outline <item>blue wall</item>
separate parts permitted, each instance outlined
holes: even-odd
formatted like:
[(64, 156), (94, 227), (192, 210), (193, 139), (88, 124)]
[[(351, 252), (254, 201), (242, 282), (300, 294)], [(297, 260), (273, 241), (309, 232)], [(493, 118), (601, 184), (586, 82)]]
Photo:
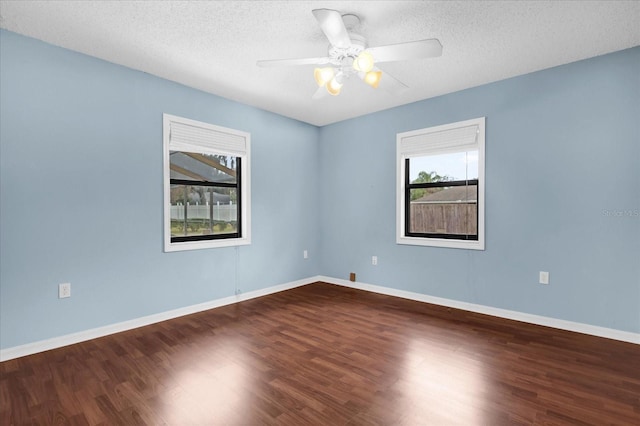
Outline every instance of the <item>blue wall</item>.
[[(321, 205), (322, 252), (321, 269), (324, 275), (346, 279), (352, 270), (362, 282), (445, 298), (638, 333), (640, 330), (640, 50), (635, 48), (431, 99), (320, 128), (320, 172), (323, 179)], [(396, 133), (484, 116), (486, 120), (486, 251), (478, 251), (395, 245), (396, 166), (395, 161)], [(550, 271), (550, 286), (538, 285), (539, 270)], [(371, 266), (371, 255), (378, 255), (378, 266)]]
[[(246, 292), (317, 275), (319, 271), (317, 191), (318, 185), (318, 128), (169, 82), (161, 79), (2, 30), (0, 34), (0, 185), (0, 348), (7, 348), (230, 296), (238, 289)], [(252, 244), (248, 246), (168, 253), (163, 253), (162, 116), (164, 112), (252, 133)], [(60, 300), (56, 297), (58, 282), (72, 283), (72, 298)], [(309, 250), (309, 260), (302, 259), (303, 249)]]
[[(619, 211), (640, 211), (640, 48), (619, 52), (318, 128), (5, 31), (0, 33), (0, 349), (8, 348), (229, 296), (238, 288), (245, 292), (319, 275), (344, 278), (353, 270), (361, 282), (632, 332), (640, 332), (640, 216), (616, 216)], [(252, 136), (252, 244), (248, 246), (170, 253), (162, 252), (162, 112), (250, 132)], [(486, 250), (482, 252), (395, 245), (395, 133), (482, 116), (487, 117)], [(57, 300), (57, 283), (72, 282), (72, 298)], [(537, 285), (538, 270), (550, 271), (551, 286)], [(370, 266), (371, 254), (380, 257), (378, 266)], [(304, 248), (310, 251), (310, 260), (301, 259)]]

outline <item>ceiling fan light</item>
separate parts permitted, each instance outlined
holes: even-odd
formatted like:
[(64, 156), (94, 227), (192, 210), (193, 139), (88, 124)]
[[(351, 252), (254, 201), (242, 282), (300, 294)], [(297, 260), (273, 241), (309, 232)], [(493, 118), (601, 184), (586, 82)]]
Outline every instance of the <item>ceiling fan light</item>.
[(342, 84), (338, 82), (335, 78), (332, 78), (326, 85), (327, 90), (331, 95), (335, 96), (339, 95), (341, 90)]
[(322, 68), (314, 68), (314, 76), (315, 80), (319, 87), (322, 87), (334, 78), (334, 71), (332, 67), (326, 67)]
[(372, 55), (366, 51), (362, 51), (354, 61), (353, 64), (354, 69), (364, 72), (369, 72), (373, 69), (374, 65), (374, 59)]
[(377, 88), (379, 84), (381, 79), (382, 73), (381, 71), (370, 71), (365, 74), (364, 81), (368, 84), (374, 88)]

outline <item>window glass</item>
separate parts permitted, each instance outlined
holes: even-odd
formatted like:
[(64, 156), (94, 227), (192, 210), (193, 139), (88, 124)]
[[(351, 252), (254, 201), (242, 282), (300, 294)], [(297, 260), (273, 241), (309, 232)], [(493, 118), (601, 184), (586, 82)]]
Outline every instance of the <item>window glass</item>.
[(453, 186), (428, 189), (426, 193), (417, 198), (416, 192), (425, 191), (424, 189), (411, 189), (411, 195), (409, 232), (421, 234), (445, 234), (465, 236), (477, 236), (477, 184), (468, 186)]
[(424, 179), (427, 178), (420, 173), (430, 173), (429, 180), (420, 180), (432, 182), (473, 179), (478, 179), (478, 150), (468, 151), (437, 155), (428, 155), (410, 158), (410, 180), (413, 182), (420, 178)]
[(199, 236), (204, 235), (234, 234), (238, 232), (238, 216), (237, 191), (232, 188), (217, 188), (205, 186), (173, 184), (171, 188), (171, 205), (170, 209), (171, 219), (171, 237)]
[(236, 183), (236, 174), (237, 158), (230, 156), (174, 151), (170, 151), (170, 178), (212, 182), (219, 182)]

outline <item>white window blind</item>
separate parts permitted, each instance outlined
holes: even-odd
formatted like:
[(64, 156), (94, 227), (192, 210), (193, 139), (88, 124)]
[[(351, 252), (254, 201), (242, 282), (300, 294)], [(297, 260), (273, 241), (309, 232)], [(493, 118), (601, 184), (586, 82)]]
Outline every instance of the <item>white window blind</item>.
[(402, 134), (400, 141), (400, 151), (403, 157), (424, 156), (427, 152), (430, 154), (440, 154), (452, 152), (459, 152), (477, 149), (477, 139), (480, 128), (477, 124), (448, 129), (439, 127), (430, 129), (427, 133), (423, 130), (416, 132), (410, 132)]
[(172, 151), (184, 151), (191, 152), (195, 151), (206, 153), (224, 154), (238, 156), (246, 155), (247, 149), (247, 138), (235, 130), (227, 129), (223, 127), (194, 122), (181, 118), (179, 122), (167, 115), (169, 123), (169, 149)]

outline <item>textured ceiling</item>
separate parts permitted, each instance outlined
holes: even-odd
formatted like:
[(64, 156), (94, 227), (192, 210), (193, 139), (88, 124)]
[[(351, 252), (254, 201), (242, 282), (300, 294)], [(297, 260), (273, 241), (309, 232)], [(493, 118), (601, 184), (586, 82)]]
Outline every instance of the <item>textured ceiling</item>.
[[(640, 1), (436, 1), (46, 1), (10, 1), (0, 0), (0, 26), (5, 29), (181, 83), (195, 88), (316, 125), (323, 125), (510, 77), (640, 45)], [(360, 32), (374, 46), (438, 37), (444, 47), (442, 57), (381, 64), (380, 68), (408, 85), (411, 89), (398, 96), (374, 89), (353, 78), (347, 81), (340, 96), (311, 100), (317, 88), (313, 78), (313, 66), (278, 68), (258, 68), (256, 60), (326, 56), (328, 44), (311, 12), (315, 8), (328, 8), (359, 15), (362, 21)]]

